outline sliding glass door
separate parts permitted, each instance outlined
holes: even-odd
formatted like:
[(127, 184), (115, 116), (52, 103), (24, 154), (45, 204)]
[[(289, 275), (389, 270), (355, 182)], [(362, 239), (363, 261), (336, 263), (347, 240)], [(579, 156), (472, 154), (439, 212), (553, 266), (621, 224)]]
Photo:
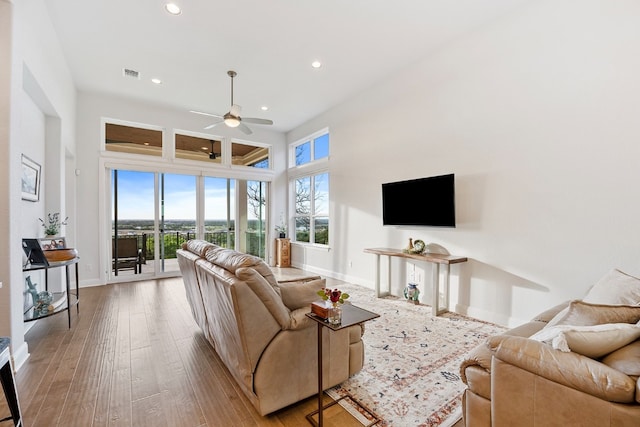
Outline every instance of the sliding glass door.
[(144, 265), (147, 272), (147, 262), (153, 259), (153, 246), (151, 252), (147, 250), (149, 237), (153, 236), (155, 228), (155, 173), (126, 170), (113, 170), (111, 176), (111, 271), (114, 276), (142, 274)]
[(227, 178), (204, 177), (204, 239), (210, 242), (223, 247), (233, 249), (235, 248), (235, 181)]
[(180, 274), (175, 251), (186, 241), (195, 238), (204, 239), (223, 247), (234, 249), (264, 258), (266, 253), (266, 230), (267, 182), (249, 181), (215, 177), (113, 169), (111, 173), (111, 277), (147, 278), (159, 275)]
[(177, 263), (176, 250), (186, 241), (197, 237), (196, 229), (196, 177), (191, 175), (184, 175), (159, 173), (159, 203), (160, 207), (159, 218), (159, 235), (157, 251), (159, 263), (158, 267), (160, 272), (164, 273), (180, 271)]

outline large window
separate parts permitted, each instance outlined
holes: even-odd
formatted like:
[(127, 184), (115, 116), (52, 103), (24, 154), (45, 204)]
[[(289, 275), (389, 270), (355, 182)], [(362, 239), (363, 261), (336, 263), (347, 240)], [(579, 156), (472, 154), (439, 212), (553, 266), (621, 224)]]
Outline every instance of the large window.
[(293, 215), (295, 230), (293, 240), (298, 242), (325, 245), (329, 244), (330, 219), (329, 214), (329, 177), (327, 160), (329, 155), (329, 134), (326, 130), (310, 136), (299, 142), (292, 144), (292, 166), (289, 170), (292, 191), (291, 198), (294, 202), (294, 211)]
[[(218, 245), (265, 258), (268, 251), (266, 236), (266, 219), (268, 207), (269, 182), (273, 175), (270, 163), (271, 145), (259, 142), (237, 141), (212, 135), (176, 130), (168, 132), (156, 125), (143, 125), (136, 127), (134, 123), (124, 122), (116, 124), (105, 122), (103, 158), (106, 172), (111, 178), (107, 202), (111, 211), (111, 274), (108, 278), (147, 278), (157, 275), (179, 274), (176, 251), (184, 241), (195, 238), (204, 239)], [(104, 247), (109, 250), (106, 241)]]

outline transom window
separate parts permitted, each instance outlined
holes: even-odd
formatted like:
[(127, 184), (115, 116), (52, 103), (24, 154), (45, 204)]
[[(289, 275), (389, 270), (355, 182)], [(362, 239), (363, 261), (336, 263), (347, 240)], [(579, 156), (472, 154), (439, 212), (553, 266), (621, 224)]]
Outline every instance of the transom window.
[(295, 144), (295, 165), (298, 166), (304, 165), (308, 163), (328, 157), (329, 153), (329, 133), (324, 133), (314, 138), (312, 137), (303, 142)]
[(117, 124), (107, 123), (105, 131), (105, 150), (133, 154), (141, 154), (161, 157), (163, 152), (162, 135), (162, 131), (122, 125)]

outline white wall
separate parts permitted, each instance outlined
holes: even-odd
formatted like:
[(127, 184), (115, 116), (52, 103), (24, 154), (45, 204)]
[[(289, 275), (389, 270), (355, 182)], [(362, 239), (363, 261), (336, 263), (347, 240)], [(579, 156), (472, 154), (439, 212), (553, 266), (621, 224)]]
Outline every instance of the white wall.
[[(23, 305), (24, 277), (22, 271), (22, 261), (21, 238), (26, 237), (38, 237), (44, 234), (38, 218), (43, 218), (46, 212), (58, 212), (73, 215), (64, 211), (66, 192), (64, 177), (61, 167), (65, 161), (65, 154), (72, 159), (75, 155), (75, 89), (63, 55), (42, 0), (27, 0), (14, 3), (0, 0), (3, 29), (0, 41), (2, 52), (6, 52), (10, 69), (2, 68), (2, 99), (7, 100), (10, 107), (7, 149), (0, 158), (0, 163), (7, 176), (0, 191), (6, 211), (0, 218), (0, 229), (7, 238), (3, 240), (0, 267), (0, 279), (5, 285), (0, 293), (0, 305), (9, 309), (3, 310), (0, 325), (0, 335), (11, 336), (13, 356), (19, 368), (29, 354), (24, 340)], [(22, 201), (20, 189), (21, 157), (23, 153), (42, 165), (42, 173), (47, 182), (41, 188), (40, 200), (36, 202)]]
[[(152, 105), (102, 94), (90, 93), (80, 93), (78, 97), (77, 129), (78, 141), (77, 153), (80, 176), (78, 183), (78, 209), (80, 213), (78, 220), (78, 235), (83, 236), (78, 242), (77, 247), (82, 260), (80, 266), (80, 282), (82, 286), (104, 284), (107, 279), (107, 271), (110, 267), (110, 254), (106, 253), (108, 242), (104, 239), (110, 239), (110, 235), (105, 232), (101, 238), (99, 218), (104, 187), (100, 180), (100, 170), (101, 146), (104, 142), (102, 121), (106, 119), (126, 121), (146, 126), (154, 126), (164, 128), (165, 141), (171, 141), (175, 130), (204, 133), (208, 132), (218, 137), (230, 137), (245, 141), (273, 144), (272, 161), (276, 172), (275, 185), (281, 185), (286, 160), (285, 137), (282, 133), (274, 132), (260, 126), (252, 126), (253, 134), (246, 136), (238, 130), (232, 130), (220, 125), (211, 131), (202, 130), (207, 124), (207, 118), (184, 111), (177, 110), (157, 105)], [(217, 176), (236, 178), (241, 177), (226, 167), (211, 166)], [(181, 168), (185, 171), (184, 163), (157, 158), (157, 162), (164, 168)], [(275, 202), (272, 206), (272, 216), (283, 202), (285, 195), (282, 191), (276, 191), (274, 195)]]
[[(640, 121), (637, 117), (640, 97), (640, 55), (640, 3), (628, 0), (606, 1), (539, 1), (454, 43), (376, 87), (289, 133), (288, 142), (328, 125), (331, 135), (332, 250), (328, 252), (293, 247), (293, 264), (308, 266), (372, 286), (374, 258), (362, 252), (367, 247), (406, 247), (409, 236), (442, 245), (453, 254), (470, 257), (469, 263), (453, 267), (453, 308), (489, 320), (516, 325), (555, 303), (583, 296), (587, 288), (613, 267), (640, 276), (640, 220), (640, 199), (635, 188), (640, 180)], [(382, 227), (380, 183), (455, 172), (458, 227), (454, 229)], [(407, 208), (429, 209), (429, 201), (418, 197), (407, 201)], [(405, 281), (393, 283), (397, 291), (406, 285)]]

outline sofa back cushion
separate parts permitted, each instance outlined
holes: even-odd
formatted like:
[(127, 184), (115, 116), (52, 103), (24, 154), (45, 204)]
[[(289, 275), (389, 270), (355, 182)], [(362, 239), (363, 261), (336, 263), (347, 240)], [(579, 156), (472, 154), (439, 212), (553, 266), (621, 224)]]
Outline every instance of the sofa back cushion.
[(238, 278), (246, 283), (249, 287), (267, 308), (271, 314), (277, 321), (282, 329), (287, 329), (290, 322), (290, 313), (286, 306), (284, 305), (280, 295), (278, 295), (274, 288), (267, 282), (265, 278), (252, 267), (240, 267), (236, 269), (235, 273)]
[(221, 267), (235, 275), (238, 268), (247, 267), (251, 267), (265, 279), (279, 295), (278, 283), (271, 269), (261, 258), (248, 254), (238, 252), (234, 250), (223, 248), (218, 246), (214, 246), (205, 251), (205, 256), (208, 261)]
[(606, 304), (615, 304), (636, 305), (640, 305), (640, 279), (623, 272), (617, 269), (613, 269), (598, 281), (588, 292), (582, 300), (589, 303)]
[(318, 291), (326, 287), (326, 280), (319, 278), (314, 280), (304, 281), (279, 283), (280, 293), (284, 305), (291, 311), (303, 308), (308, 308), (314, 301), (321, 301), (321, 297), (318, 295)]
[(218, 246), (203, 240), (193, 239), (187, 241), (182, 244), (182, 249), (190, 252), (200, 257), (204, 258), (206, 251), (213, 247), (218, 247)]
[(253, 372), (264, 349), (278, 332), (282, 329), (279, 323), (270, 312), (267, 306), (253, 290), (249, 287), (247, 283), (228, 271), (205, 260), (201, 259), (196, 262), (196, 270), (200, 285), (211, 337), (217, 352), (237, 381), (251, 393)]

